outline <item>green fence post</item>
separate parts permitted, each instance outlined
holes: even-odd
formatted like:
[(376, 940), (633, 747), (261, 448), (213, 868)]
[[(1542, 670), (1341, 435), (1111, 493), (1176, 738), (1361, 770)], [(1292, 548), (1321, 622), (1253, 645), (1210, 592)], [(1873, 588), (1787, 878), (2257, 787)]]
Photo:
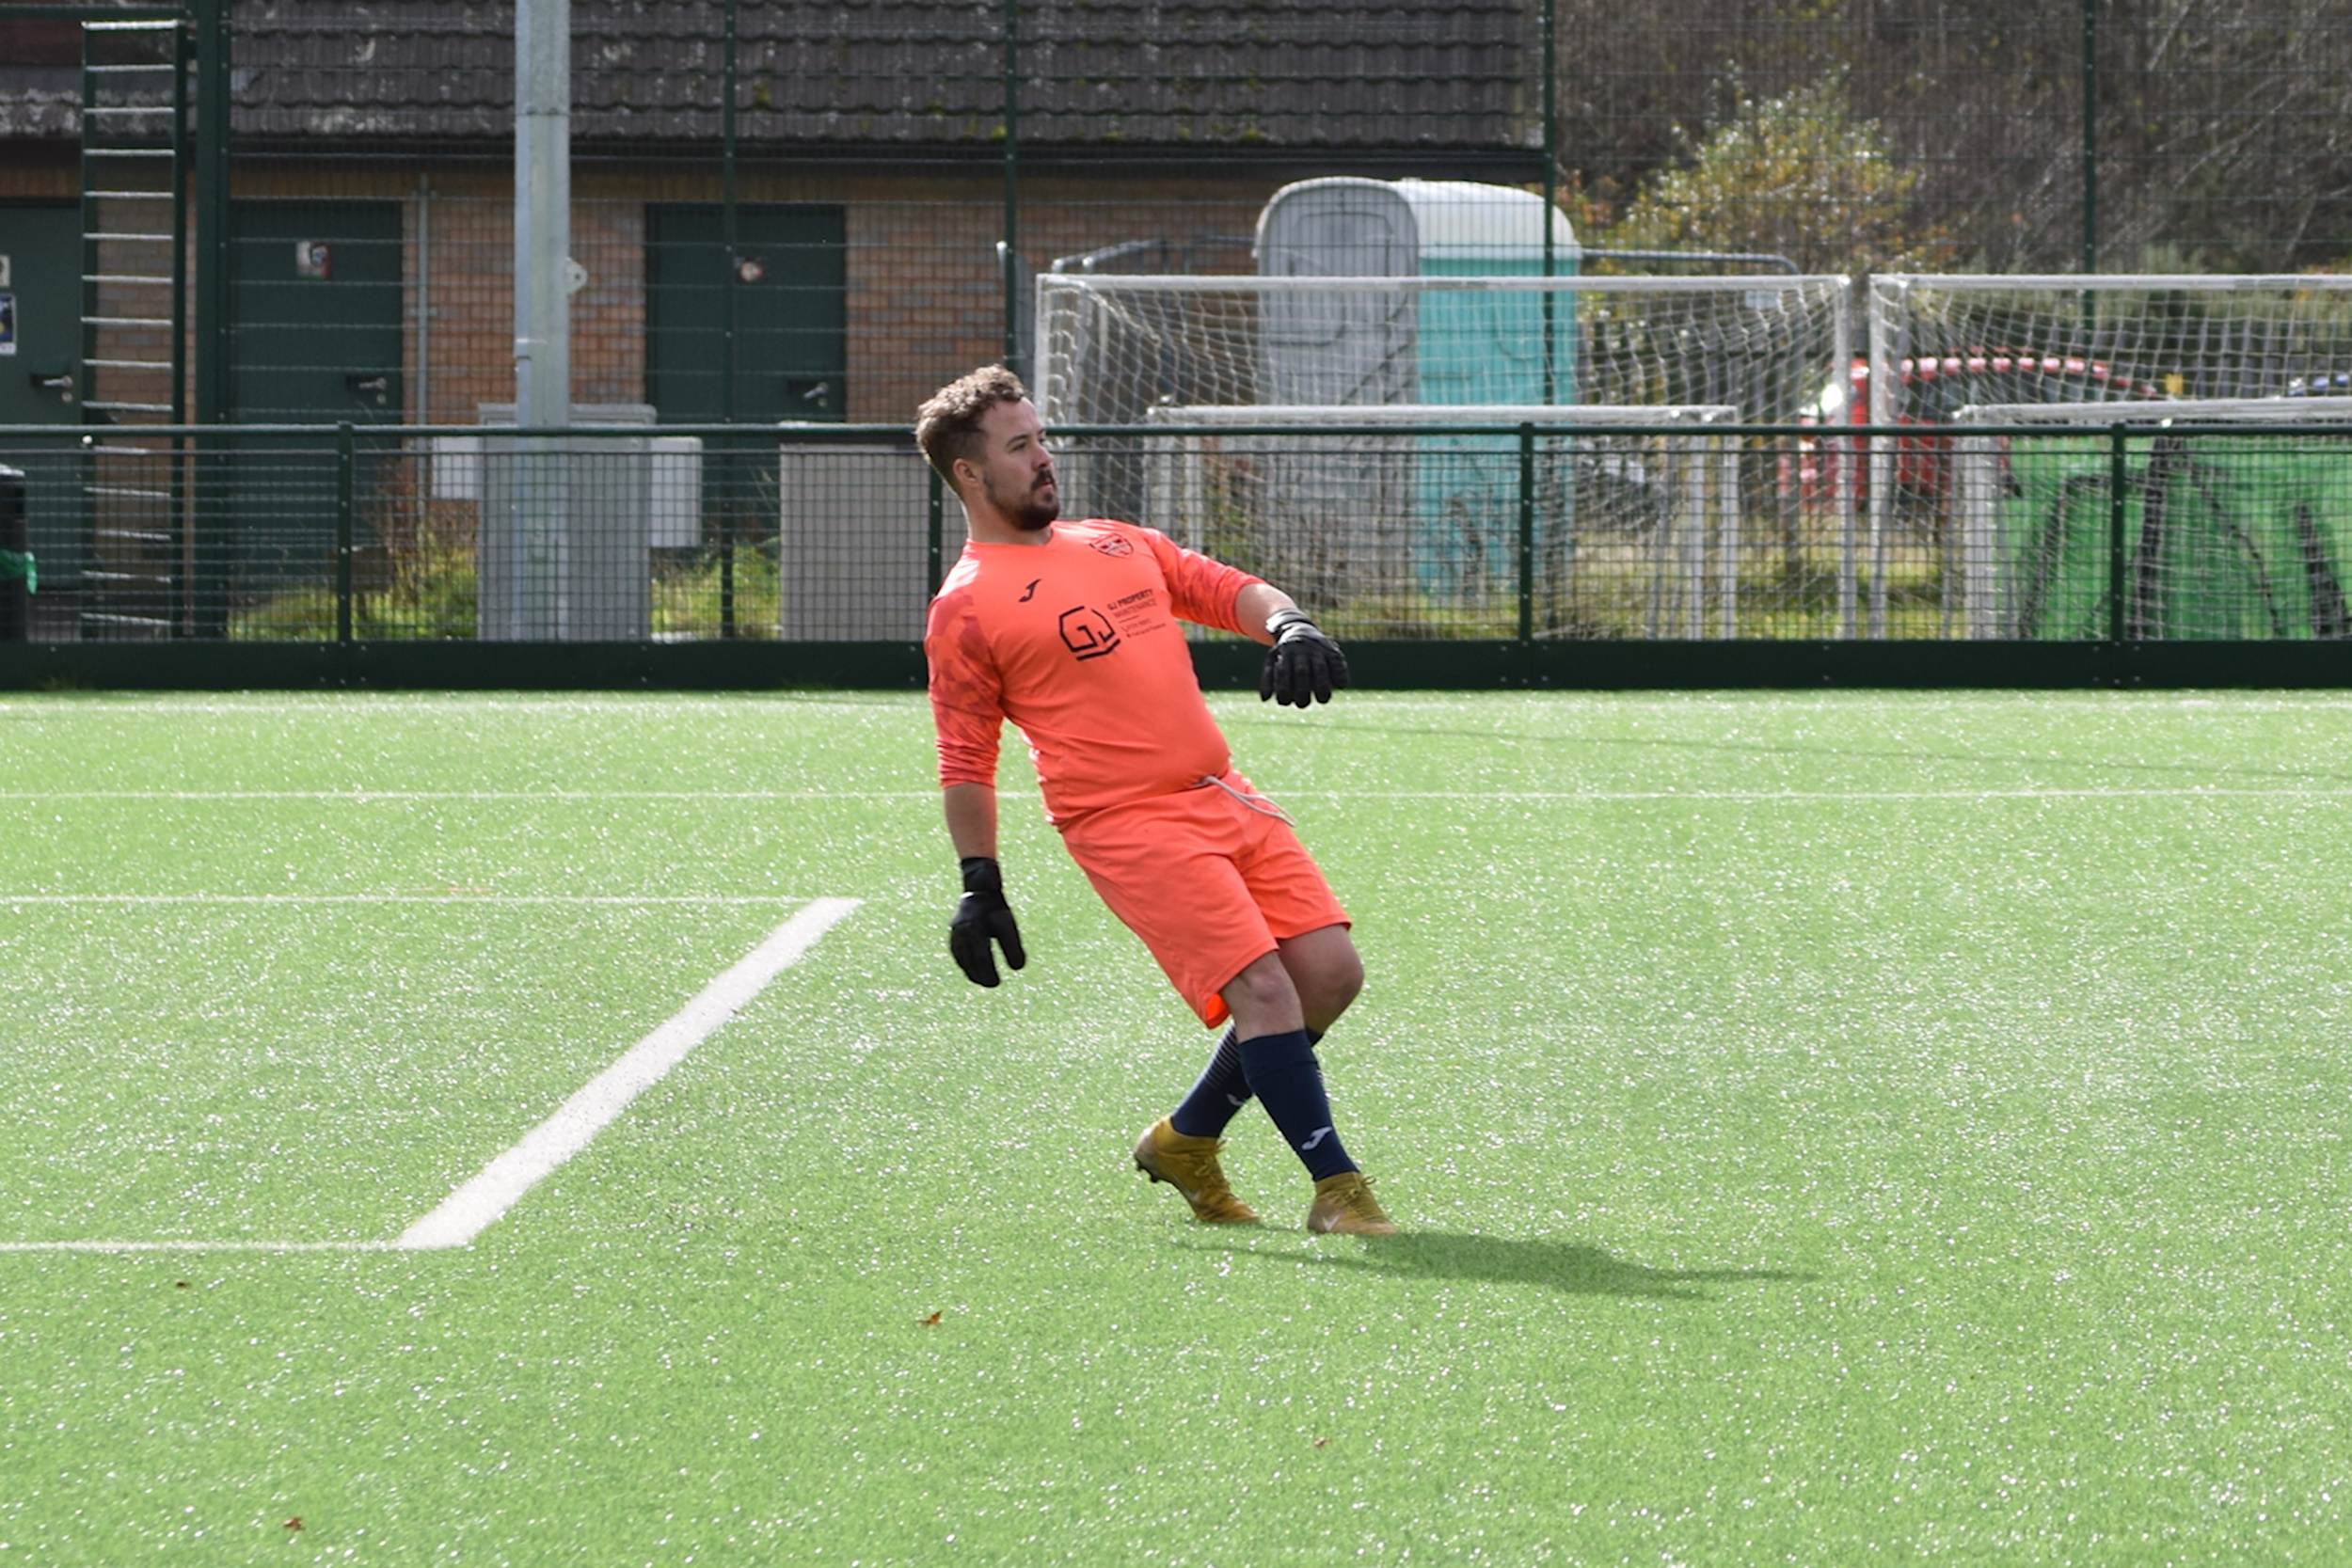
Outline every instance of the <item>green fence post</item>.
[(2082, 0), (2081, 87), (2082, 111), (2080, 161), (2083, 185), (2082, 203), (2082, 271), (2087, 275), (2097, 272), (2098, 251), (2097, 208), (2097, 146), (2096, 117), (2098, 101), (2096, 61), (2097, 35), (2097, 0)]
[(1018, 152), (1019, 137), (1018, 52), (1019, 20), (1018, 0), (1004, 0), (1002, 54), (1004, 139), (1002, 163), (1003, 198), (1002, 283), (1004, 295), (1003, 362), (1008, 368), (1017, 368), (1021, 357), (1018, 325), (1020, 296), (1018, 275), (1019, 213)]
[(735, 521), (739, 499), (736, 491), (740, 482), (737, 444), (730, 436), (722, 436), (718, 441), (721, 458), (721, 503), (718, 509), (720, 584), (720, 634), (723, 640), (738, 637), (735, 546), (736, 532)]
[(2126, 498), (2128, 483), (2126, 427), (2120, 421), (2110, 426), (2109, 482), (2109, 596), (2108, 641), (2120, 643), (2124, 641), (2127, 629), (2126, 593)]
[(355, 426), (346, 420), (337, 426), (336, 582), (336, 641), (345, 643), (353, 641), (353, 572)]
[[(725, 321), (723, 339), (722, 421), (731, 426), (737, 421), (741, 265), (737, 170), (738, 0), (727, 0), (723, 12), (722, 135), (722, 226), (726, 275), (724, 279)], [(722, 442), (720, 475), (722, 502), (719, 513), (720, 635), (723, 640), (738, 637), (735, 543), (740, 460), (731, 440)]]
[[(1542, 147), (1544, 162), (1542, 200), (1543, 244), (1543, 275), (1548, 280), (1557, 275), (1554, 212), (1557, 197), (1555, 0), (1543, 0), (1540, 16), (1542, 83)], [(1556, 326), (1557, 292), (1547, 288), (1542, 294), (1543, 365), (1542, 401), (1548, 407), (1557, 403)]]
[(1534, 425), (1530, 421), (1519, 425), (1518, 526), (1518, 640), (1523, 643), (1532, 642), (1534, 627)]
[[(229, 0), (193, 0), (198, 70), (193, 180), (197, 210), (196, 224), (194, 417), (196, 425), (208, 427), (226, 422), (230, 402), (229, 174), (230, 69)], [(228, 490), (229, 446), (217, 436), (195, 442), (196, 489), (193, 516), (191, 612), (184, 620), (195, 638), (226, 638), (231, 580), (231, 528)]]
[(929, 467), (927, 463), (928, 485), (928, 562), (929, 575), (926, 597), (935, 594), (942, 580), (943, 569), (943, 551), (944, 502), (943, 483), (936, 469)]

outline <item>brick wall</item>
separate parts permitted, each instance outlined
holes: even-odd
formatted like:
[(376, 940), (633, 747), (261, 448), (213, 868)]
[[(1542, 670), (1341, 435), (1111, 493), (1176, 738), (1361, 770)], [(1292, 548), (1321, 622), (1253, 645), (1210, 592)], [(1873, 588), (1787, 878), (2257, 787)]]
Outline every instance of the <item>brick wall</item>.
[[(794, 179), (751, 170), (738, 187), (740, 201), (835, 203), (846, 211), (846, 345), (850, 421), (905, 424), (930, 390), (1001, 353), (1003, 293), (994, 251), (1002, 225), (1001, 187), (993, 174), (955, 180), (881, 176)], [(404, 418), (442, 424), (474, 424), (480, 403), (512, 401), (512, 192), (504, 169), (459, 169), (430, 174), (429, 267), (421, 270), (430, 318), (425, 407), (419, 409), (420, 185), (415, 173), (294, 163), (239, 167), (233, 192), (241, 199), (336, 198), (400, 201), (404, 209)], [(572, 358), (576, 403), (646, 402), (645, 204), (718, 201), (716, 173), (659, 170), (575, 176), (572, 251), (590, 277), (574, 300)], [(1110, 189), (1102, 182), (1035, 180), (1024, 183), (1022, 250), (1031, 267), (1128, 239), (1248, 234), (1276, 180), (1126, 181)], [(0, 194), (72, 195), (72, 169), (0, 171)], [(1246, 252), (1200, 250), (1200, 270), (1248, 268)]]

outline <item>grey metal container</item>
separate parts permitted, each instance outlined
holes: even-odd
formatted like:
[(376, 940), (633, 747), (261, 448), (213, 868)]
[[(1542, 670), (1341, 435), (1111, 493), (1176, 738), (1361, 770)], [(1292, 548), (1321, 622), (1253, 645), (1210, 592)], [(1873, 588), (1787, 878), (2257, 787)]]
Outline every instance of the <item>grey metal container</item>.
[[(653, 429), (656, 414), (651, 404), (572, 405), (571, 425), (645, 427), (644, 436), (581, 438), (483, 436), (478, 473), (480, 510), (477, 636), (485, 641), (643, 641), (651, 636), (649, 551), (654, 509)], [(514, 404), (480, 404), (480, 424), (492, 428), (515, 425)]]

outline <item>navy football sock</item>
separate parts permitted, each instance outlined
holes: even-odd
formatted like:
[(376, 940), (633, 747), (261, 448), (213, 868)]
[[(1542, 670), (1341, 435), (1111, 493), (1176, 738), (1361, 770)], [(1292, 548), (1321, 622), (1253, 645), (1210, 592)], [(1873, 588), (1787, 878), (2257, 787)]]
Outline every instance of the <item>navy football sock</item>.
[(1359, 1169), (1346, 1154), (1336, 1132), (1321, 1072), (1307, 1032), (1300, 1030), (1238, 1041), (1238, 1053), (1247, 1083), (1313, 1178), (1318, 1180)]
[(1235, 1029), (1229, 1026), (1219, 1040), (1212, 1057), (1193, 1089), (1169, 1117), (1172, 1129), (1181, 1135), (1196, 1137), (1216, 1137), (1252, 1096), (1243, 1073)]
[[(1229, 1024), (1196, 1085), (1168, 1117), (1173, 1131), (1182, 1135), (1195, 1137), (1219, 1137), (1232, 1117), (1253, 1096), (1242, 1070), (1236, 1029)], [(1311, 1029), (1305, 1035), (1311, 1046), (1323, 1037)]]

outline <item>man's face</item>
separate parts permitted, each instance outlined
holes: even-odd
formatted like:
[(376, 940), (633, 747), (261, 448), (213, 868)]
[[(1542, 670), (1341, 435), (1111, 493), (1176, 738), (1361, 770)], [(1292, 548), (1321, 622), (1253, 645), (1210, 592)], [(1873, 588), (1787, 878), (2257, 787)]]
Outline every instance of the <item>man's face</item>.
[(983, 443), (979, 464), (982, 491), (989, 503), (1012, 525), (1025, 531), (1041, 531), (1058, 516), (1058, 493), (1051, 456), (1044, 442), (1041, 422), (1032, 403), (1026, 401), (993, 404), (980, 419), (978, 429)]

